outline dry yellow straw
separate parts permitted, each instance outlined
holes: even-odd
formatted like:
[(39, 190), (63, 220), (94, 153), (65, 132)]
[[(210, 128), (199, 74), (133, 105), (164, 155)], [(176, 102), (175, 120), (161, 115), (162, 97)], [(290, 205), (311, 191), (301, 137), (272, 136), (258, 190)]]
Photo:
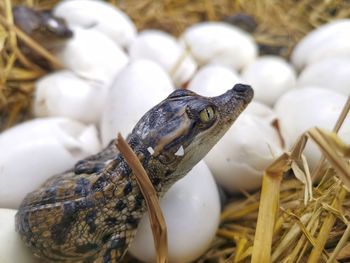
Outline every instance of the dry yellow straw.
[(166, 224), (162, 213), (157, 195), (155, 190), (147, 174), (138, 158), (126, 141), (125, 141), (120, 133), (118, 134), (116, 145), (118, 149), (121, 153), (129, 165), (133, 172), (135, 176), (136, 180), (145, 199), (149, 214), (149, 217), (153, 234), (154, 241), (157, 254), (157, 263), (166, 263), (168, 259), (167, 233)]
[[(312, 250), (307, 262), (310, 263), (315, 263), (319, 262), (320, 258), (321, 255), (324, 249), (324, 247), (329, 236), (329, 234), (335, 222), (336, 218), (331, 212), (324, 221), (316, 241), (316, 245)], [(347, 193), (347, 192), (343, 187), (342, 189), (338, 196), (333, 200), (332, 205), (333, 208), (338, 210), (341, 207)]]
[(263, 177), (258, 218), (252, 254), (252, 263), (267, 263), (271, 262), (271, 250), (272, 240), (276, 217), (279, 206), (279, 202), (280, 184), (284, 173), (290, 164), (290, 156), (285, 153), (280, 157), (270, 166), (265, 170)]
[[(271, 252), (273, 232), (277, 215), (277, 210), (279, 206), (279, 197), (281, 181), (283, 177), (283, 173), (292, 166), (297, 164), (295, 161), (303, 159), (302, 154), (306, 144), (308, 136), (314, 141), (327, 159), (337, 172), (342, 181), (346, 186), (350, 187), (350, 167), (347, 163), (338, 153), (334, 148), (333, 141), (336, 141), (337, 135), (334, 133), (328, 133), (316, 128), (312, 128), (301, 136), (293, 148), (290, 154), (286, 153), (282, 155), (271, 165), (267, 168), (263, 175), (260, 203), (256, 230), (253, 247), (252, 258), (252, 263), (267, 263), (271, 262)], [(302, 223), (298, 222), (303, 232), (314, 247), (309, 258), (308, 263), (317, 263), (322, 253), (330, 232), (335, 222), (335, 216), (331, 212), (324, 221), (317, 239), (312, 236)], [(338, 196), (332, 203), (332, 207), (336, 210), (340, 209), (347, 192), (343, 187)], [(350, 99), (349, 98), (340, 117), (339, 126), (344, 121), (347, 112)], [(338, 147), (347, 148), (341, 145)], [(277, 253), (274, 257), (278, 257)]]

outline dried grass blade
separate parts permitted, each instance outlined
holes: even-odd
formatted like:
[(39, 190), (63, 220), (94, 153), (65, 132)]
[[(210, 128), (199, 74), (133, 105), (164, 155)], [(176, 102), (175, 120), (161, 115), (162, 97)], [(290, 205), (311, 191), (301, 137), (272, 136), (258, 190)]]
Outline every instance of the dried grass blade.
[(279, 200), (280, 184), (282, 180), (283, 172), (278, 175), (271, 176), (266, 171), (263, 176), (262, 188), (261, 193), (261, 199), (259, 209), (258, 219), (254, 241), (252, 257), (252, 263), (267, 263), (271, 261), (271, 251), (272, 239), (275, 222), (279, 205)]
[(311, 128), (307, 133), (310, 137), (317, 145), (333, 167), (338, 173), (339, 176), (343, 182), (347, 187), (350, 187), (350, 167), (343, 158), (340, 157), (335, 150), (331, 146), (332, 144), (327, 141), (327, 137), (325, 132), (324, 132), (318, 128)]
[[(308, 187), (308, 183), (307, 180), (306, 175), (302, 169), (301, 169), (297, 163), (298, 162), (293, 161), (291, 165), (291, 167), (293, 171), (295, 177), (303, 183), (304, 187), (304, 205), (306, 205), (310, 198), (310, 192)], [(311, 192), (312, 194), (312, 191)]]
[(12, 70), (10, 72), (9, 70), (9, 75), (7, 77), (8, 80), (22, 81), (35, 80), (40, 77), (44, 75), (43, 74), (37, 71), (31, 71), (20, 68), (14, 67), (10, 69)]
[(296, 143), (294, 145), (291, 151), (291, 159), (295, 161), (296, 161), (300, 160), (303, 152), (305, 148), (306, 144), (308, 140), (308, 137), (303, 134), (298, 138), (298, 139)]
[(120, 133), (118, 135), (116, 145), (118, 149), (121, 153), (134, 173), (136, 180), (145, 199), (149, 214), (149, 217), (153, 234), (154, 241), (157, 254), (157, 263), (164, 263), (168, 261), (168, 256), (167, 235), (166, 224), (162, 213), (157, 195), (155, 190), (147, 174), (138, 158), (126, 141), (125, 141)]
[[(344, 106), (340, 115), (338, 118), (336, 123), (333, 129), (333, 132), (338, 133), (338, 132), (342, 125), (345, 120), (346, 117), (350, 110), (350, 97), (349, 95), (345, 105)], [(315, 182), (319, 177), (320, 171), (321, 171), (326, 157), (322, 156), (319, 162), (313, 172), (311, 176), (314, 180)]]
[(285, 219), (286, 219), (284, 214), (283, 214), (276, 220), (275, 225), (273, 235), (277, 235), (281, 233), (280, 232), (282, 231), (283, 224), (285, 223)]
[(316, 245), (316, 241), (312, 234), (312, 232), (307, 229), (304, 224), (300, 222), (299, 218), (296, 217), (297, 221), (296, 221), (299, 225), (303, 233), (310, 243), (315, 247)]
[(308, 193), (309, 199), (310, 202), (313, 198), (312, 183), (312, 179), (309, 167), (305, 156), (303, 155), (301, 155), (302, 162), (306, 177), (306, 186), (305, 191), (309, 192)]
[[(11, 0), (4, 0), (4, 6), (6, 18), (6, 21), (11, 24), (13, 24), (14, 20), (12, 10), (12, 4)], [(10, 31), (9, 34), (9, 40), (10, 44), (12, 47), (16, 47), (17, 45), (17, 41), (15, 33), (12, 31)]]
[(290, 164), (290, 157), (288, 154), (284, 153), (273, 163), (268, 167), (264, 173), (263, 178), (257, 224), (253, 246), (252, 259), (251, 263), (267, 263), (271, 262), (271, 254), (272, 240), (279, 204), (280, 185), (282, 180), (283, 174)]
[(8, 38), (8, 34), (5, 30), (5, 28), (0, 25), (0, 52), (2, 52), (5, 46), (6, 39)]
[(348, 242), (343, 248), (340, 252), (337, 257), (338, 260), (346, 259), (350, 258), (350, 242)]
[[(307, 262), (310, 263), (315, 263), (319, 262), (322, 253), (330, 232), (331, 231), (336, 219), (336, 217), (333, 213), (329, 213), (325, 220), (324, 221), (320, 230), (314, 247), (312, 250)], [(347, 193), (347, 191), (342, 187), (340, 192), (338, 196), (333, 200), (332, 205), (335, 209), (339, 210), (340, 209), (345, 198)]]
[(3, 68), (1, 74), (0, 72), (1, 81), (5, 83), (8, 78), (9, 75), (14, 66), (16, 59), (16, 57), (14, 53), (10, 53), (12, 54), (9, 54), (6, 66)]
[(346, 246), (346, 242), (349, 240), (350, 236), (350, 225), (348, 222), (346, 230), (345, 229), (344, 233), (333, 251), (333, 252), (330, 257), (327, 261), (326, 263), (330, 263), (334, 262), (341, 250)]
[(330, 144), (334, 147), (341, 156), (346, 158), (350, 158), (350, 145), (348, 145), (341, 140), (337, 134), (333, 133), (332, 133), (328, 136), (326, 133), (325, 135), (330, 138), (328, 140)]
[[(306, 249), (309, 245), (305, 236), (304, 234), (298, 241), (296, 245), (291, 252), (289, 256), (289, 262), (298, 262), (303, 255)], [(311, 232), (309, 233), (312, 235), (314, 234), (318, 227), (319, 223), (319, 215), (322, 209), (318, 209), (317, 211), (312, 214), (311, 218), (308, 223), (307, 221), (306, 229)]]
[[(288, 231), (286, 235), (279, 241), (279, 244), (274, 251), (272, 255), (272, 261), (275, 262), (286, 249), (290, 248), (290, 246), (301, 234), (301, 229), (300, 227), (296, 222)], [(304, 224), (309, 221), (312, 215), (311, 213), (308, 213), (303, 215), (300, 219), (300, 221)]]
[(347, 115), (350, 111), (350, 96), (348, 96), (346, 103), (343, 108), (341, 113), (333, 129), (334, 132), (337, 133), (341, 127)]
[(240, 262), (243, 258), (242, 256), (246, 250), (247, 245), (248, 243), (248, 239), (246, 237), (242, 236), (241, 237), (236, 239), (236, 251), (233, 262), (236, 263)]
[(224, 237), (231, 240), (234, 240), (236, 236), (236, 233), (232, 231), (225, 229), (220, 229), (217, 231), (217, 235), (220, 236)]
[(222, 212), (221, 217), (221, 221), (233, 220), (237, 220), (258, 210), (259, 206), (259, 204), (258, 202), (254, 202), (256, 203), (246, 205), (245, 207), (239, 210), (232, 206), (233, 207), (228, 207)]

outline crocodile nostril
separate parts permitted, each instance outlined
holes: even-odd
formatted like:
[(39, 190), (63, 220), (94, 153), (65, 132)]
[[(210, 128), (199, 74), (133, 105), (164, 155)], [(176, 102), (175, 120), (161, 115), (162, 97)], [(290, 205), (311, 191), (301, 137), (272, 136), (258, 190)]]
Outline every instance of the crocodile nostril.
[(233, 88), (234, 91), (239, 92), (245, 92), (250, 89), (252, 88), (248, 85), (242, 84), (236, 84)]
[(241, 84), (237, 84), (233, 87), (232, 91), (236, 94), (234, 96), (239, 99), (241, 99), (248, 103), (253, 99), (254, 95), (254, 91), (250, 85)]

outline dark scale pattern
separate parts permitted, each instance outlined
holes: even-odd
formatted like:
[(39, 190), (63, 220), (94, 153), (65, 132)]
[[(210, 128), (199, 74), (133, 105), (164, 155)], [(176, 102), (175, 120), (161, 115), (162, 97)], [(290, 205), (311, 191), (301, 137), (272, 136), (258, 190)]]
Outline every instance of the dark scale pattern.
[(86, 243), (88, 244), (81, 245), (76, 247), (76, 253), (86, 253), (91, 251), (94, 250), (98, 249), (99, 246), (97, 244), (91, 243)]
[(85, 217), (85, 221), (86, 223), (89, 227), (89, 233), (94, 233), (96, 230), (97, 226), (95, 222), (97, 217), (97, 214), (95, 210), (92, 210), (88, 211)]
[(123, 200), (118, 200), (116, 205), (115, 207), (117, 211), (121, 211), (128, 206), (127, 205)]
[(123, 190), (125, 196), (126, 196), (131, 193), (133, 187), (131, 183), (132, 182), (127, 182)]
[[(113, 140), (108, 146), (99, 153), (86, 158), (76, 164), (74, 168), (62, 174), (57, 175), (48, 180), (37, 190), (27, 195), (20, 207), (16, 216), (16, 228), (27, 246), (40, 258), (40, 262), (79, 262), (90, 263), (94, 262), (113, 263), (120, 261), (133, 238), (139, 222), (146, 210), (145, 202), (131, 169), (116, 148)], [(210, 98), (206, 98), (185, 90), (177, 90), (171, 95), (144, 115), (128, 137), (128, 141), (143, 165), (159, 196), (163, 195), (169, 187), (185, 175), (195, 164), (199, 162), (225, 132), (252, 98), (252, 91), (248, 86), (238, 85), (221, 96)], [(198, 114), (209, 106), (216, 110), (214, 117), (210, 122), (201, 122)], [(175, 156), (175, 152), (181, 147), (185, 148), (183, 156)], [(154, 153), (149, 152), (149, 146), (153, 149)], [(202, 132), (206, 132), (203, 136), (199, 136)]]
[(77, 216), (74, 203), (65, 203), (64, 206), (63, 211), (63, 215), (60, 222), (53, 226), (51, 232), (52, 239), (53, 239), (56, 244), (64, 244), (65, 241), (67, 236), (74, 224), (77, 217)]
[(80, 178), (79, 180), (78, 178), (75, 188), (75, 194), (78, 195), (85, 196), (89, 194), (90, 186), (90, 181), (84, 178)]
[(135, 202), (134, 209), (137, 210), (141, 208), (144, 204), (144, 198), (140, 192), (139, 194), (135, 196)]
[(109, 234), (105, 234), (102, 238), (103, 239), (101, 239), (103, 244), (107, 243), (110, 239), (112, 235), (111, 233), (107, 233)]
[(136, 228), (138, 224), (139, 220), (130, 215), (128, 215), (126, 221), (124, 222), (132, 228)]
[(118, 222), (117, 218), (113, 217), (107, 217), (104, 221), (105, 224), (109, 227), (114, 227)]

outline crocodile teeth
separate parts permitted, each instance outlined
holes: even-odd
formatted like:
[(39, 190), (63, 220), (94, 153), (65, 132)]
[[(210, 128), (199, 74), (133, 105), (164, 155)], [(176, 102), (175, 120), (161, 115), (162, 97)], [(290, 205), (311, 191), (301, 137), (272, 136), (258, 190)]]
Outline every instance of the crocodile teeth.
[(182, 145), (181, 146), (177, 151), (175, 154), (177, 156), (183, 156), (184, 154), (184, 149)]
[(150, 154), (153, 155), (154, 151), (155, 150), (151, 147), (148, 147), (147, 149)]

